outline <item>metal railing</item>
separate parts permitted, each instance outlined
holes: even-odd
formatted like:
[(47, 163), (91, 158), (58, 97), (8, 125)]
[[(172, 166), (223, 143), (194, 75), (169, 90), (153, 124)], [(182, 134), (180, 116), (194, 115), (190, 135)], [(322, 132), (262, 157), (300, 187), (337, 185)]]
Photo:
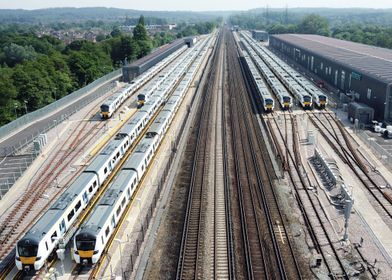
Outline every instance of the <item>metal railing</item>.
[[(98, 79), (84, 87), (52, 103), (42, 108), (32, 112), (24, 115), (13, 121), (1, 127), (0, 128), (0, 139), (5, 137), (23, 127), (57, 111), (58, 109), (62, 108), (67, 105), (72, 103), (94, 89), (94, 88), (98, 88), (90, 95), (89, 101), (90, 101), (106, 93), (108, 89), (107, 86), (108, 82), (112, 81), (118, 78), (122, 75), (122, 69), (118, 69)], [(83, 106), (80, 105), (69, 113), (58, 120), (57, 124), (78, 110)], [(32, 135), (30, 139), (27, 139), (21, 142), (31, 142), (36, 135)], [(11, 147), (7, 152), (9, 154), (15, 152)], [(17, 143), (14, 148), (21, 146), (25, 143)], [(38, 133), (44, 133), (52, 127), (48, 127), (48, 128)], [(5, 151), (0, 151), (3, 156)], [(84, 101), (83, 107), (85, 105), (86, 105)]]
[(385, 149), (379, 144), (377, 142), (375, 138), (370, 136), (363, 131), (358, 131), (357, 129), (356, 133), (363, 142), (371, 149), (375, 152), (377, 157), (379, 158), (391, 168), (392, 168), (392, 154)]

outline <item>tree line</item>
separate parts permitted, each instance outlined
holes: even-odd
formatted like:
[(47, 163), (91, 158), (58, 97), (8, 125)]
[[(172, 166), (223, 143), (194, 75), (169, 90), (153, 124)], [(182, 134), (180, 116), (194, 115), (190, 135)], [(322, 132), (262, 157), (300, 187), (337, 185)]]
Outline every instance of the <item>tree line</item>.
[(124, 34), (115, 26), (110, 35), (95, 43), (84, 40), (79, 40), (66, 45), (61, 41), (51, 36), (38, 37), (33, 31), (15, 27), (3, 28), (0, 33), (0, 107), (0, 125), (10, 122), (18, 116), (38, 109), (82, 87), (121, 66), (126, 60), (130, 62), (145, 56), (158, 46), (171, 42), (178, 36), (183, 36), (189, 33), (200, 32), (211, 32), (214, 25), (210, 26), (208, 30), (204, 27), (204, 22), (192, 27), (192, 32), (188, 32), (186, 26), (179, 30), (179, 35), (166, 32), (157, 33), (153, 36), (149, 36), (144, 25), (144, 17), (141, 15), (132, 35)]

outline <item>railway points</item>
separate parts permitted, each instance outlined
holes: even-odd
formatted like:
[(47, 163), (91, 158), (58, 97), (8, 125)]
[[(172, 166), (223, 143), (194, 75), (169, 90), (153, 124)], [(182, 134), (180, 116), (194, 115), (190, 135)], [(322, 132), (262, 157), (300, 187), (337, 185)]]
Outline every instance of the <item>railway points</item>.
[[(58, 255), (65, 258), (44, 262), (49, 271), (42, 269), (28, 277), (35, 279), (48, 279), (55, 274), (58, 279), (155, 279), (163, 276), (172, 279), (388, 279), (392, 269), (392, 192), (389, 186), (392, 172), (361, 140), (347, 121), (339, 118), (340, 111), (332, 112), (321, 91), (267, 48), (265, 43), (255, 42), (247, 32), (230, 32), (226, 26), (211, 34), (200, 37), (195, 45), (188, 47), (180, 46), (132, 84), (120, 84), (112, 92), (117, 107), (108, 120), (102, 120), (100, 107), (106, 98), (100, 98), (54, 130), (48, 132), (49, 145), (44, 148), (41, 159), (31, 165), (30, 174), (37, 174), (30, 183), (34, 188), (18, 202), (9, 198), (1, 207), (2, 251), (14, 242), (10, 237), (15, 232), (18, 240), (25, 234), (22, 225), (32, 225), (39, 209), (46, 218), (48, 208), (74, 179), (92, 175), (93, 167), (110, 160), (112, 174), (98, 174), (99, 189), (91, 204), (72, 227), (67, 225), (66, 246)], [(24, 266), (47, 256), (40, 252), (34, 260), (19, 250), (15, 260), (25, 262)], [(8, 279), (26, 277), (11, 266), (6, 272)], [(313, 110), (305, 110), (305, 96), (310, 96)], [(81, 206), (75, 201), (64, 205), (79, 210)], [(12, 217), (22, 217), (23, 223), (12, 223)], [(18, 183), (28, 187), (28, 177)], [(14, 203), (21, 210), (6, 209)], [(19, 194), (17, 190), (11, 189), (9, 195)], [(48, 219), (38, 225), (50, 224)]]

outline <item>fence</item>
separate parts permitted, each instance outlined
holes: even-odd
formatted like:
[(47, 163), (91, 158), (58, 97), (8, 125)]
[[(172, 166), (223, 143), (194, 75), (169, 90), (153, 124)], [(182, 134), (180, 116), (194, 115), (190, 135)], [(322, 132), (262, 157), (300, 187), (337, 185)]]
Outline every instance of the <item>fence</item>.
[[(52, 103), (40, 109), (22, 116), (15, 120), (1, 127), (0, 128), (0, 139), (21, 128), (28, 124), (38, 120), (53, 113), (64, 106), (72, 103), (83, 96), (88, 92), (96, 88), (97, 88), (83, 104), (79, 104), (70, 112), (63, 116), (53, 124), (42, 131), (36, 133), (43, 133), (70, 116), (71, 115), (89, 102), (106, 93), (111, 86), (109, 82), (116, 79), (121, 76), (122, 70), (118, 69), (98, 79), (84, 87)], [(36, 134), (15, 145), (11, 148), (0, 151), (2, 155), (8, 155), (13, 153), (22, 146), (32, 141), (36, 135)]]
[(356, 133), (360, 138), (368, 147), (372, 149), (381, 160), (392, 168), (392, 155), (379, 144), (377, 142), (374, 138), (369, 136), (369, 135), (362, 131), (360, 131)]

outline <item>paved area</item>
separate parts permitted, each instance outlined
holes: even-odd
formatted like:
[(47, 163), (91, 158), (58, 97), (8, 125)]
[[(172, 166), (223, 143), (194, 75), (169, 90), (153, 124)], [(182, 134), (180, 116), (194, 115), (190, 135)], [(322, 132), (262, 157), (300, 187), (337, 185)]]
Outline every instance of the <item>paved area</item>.
[[(392, 233), (390, 228), (385, 223), (380, 215), (368, 200), (372, 199), (361, 186), (361, 182), (357, 179), (332, 149), (320, 133), (316, 133), (316, 143), (313, 145), (307, 143), (307, 130), (313, 128), (303, 115), (299, 120), (300, 137), (301, 139), (304, 158), (308, 159), (313, 156), (315, 146), (322, 153), (325, 158), (333, 159), (336, 163), (338, 167), (345, 184), (350, 188), (354, 198), (354, 204), (350, 219), (348, 231), (349, 235), (349, 242), (346, 244), (342, 243), (341, 245), (346, 251), (351, 250), (349, 244), (358, 243), (363, 237), (363, 249), (366, 253), (366, 257), (368, 261), (378, 260), (377, 267), (382, 269), (383, 273), (379, 279), (384, 279), (389, 274), (392, 263)], [(344, 228), (344, 217), (343, 212), (332, 204), (330, 197), (339, 194), (340, 190), (336, 188), (329, 191), (320, 187), (320, 191), (315, 193), (331, 218), (330, 222), (339, 238), (342, 239)], [(362, 144), (359, 149), (380, 170), (386, 179), (392, 179), (392, 175), (372, 152)], [(355, 140), (361, 145), (361, 142), (351, 129), (346, 127)]]
[(12, 187), (15, 182), (31, 164), (35, 157), (34, 155), (30, 154), (20, 155), (10, 157), (2, 158), (0, 160), (0, 200), (7, 191)]

